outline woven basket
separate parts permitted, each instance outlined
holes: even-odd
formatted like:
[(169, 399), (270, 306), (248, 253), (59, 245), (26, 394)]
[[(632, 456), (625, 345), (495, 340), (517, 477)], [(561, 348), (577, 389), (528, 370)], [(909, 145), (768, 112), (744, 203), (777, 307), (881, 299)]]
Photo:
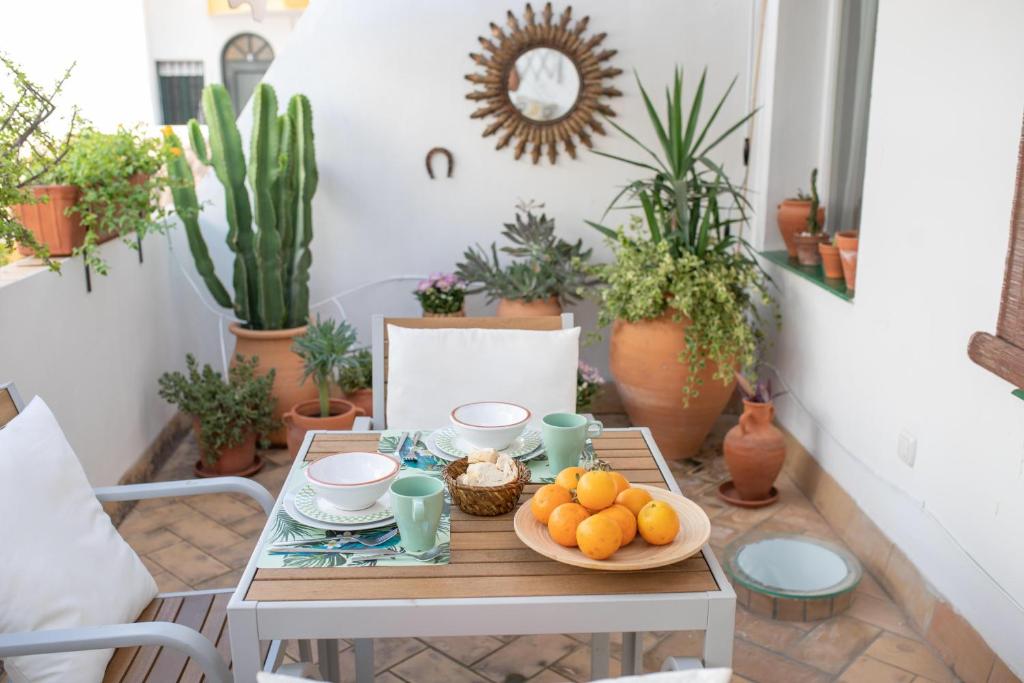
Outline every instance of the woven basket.
[(519, 474), (516, 480), (504, 485), (491, 487), (465, 486), (457, 482), (458, 477), (466, 472), (468, 467), (468, 459), (462, 458), (451, 463), (444, 468), (443, 475), (452, 499), (464, 513), (479, 516), (496, 516), (511, 512), (515, 507), (526, 483), (530, 481), (531, 476), (529, 468), (523, 462), (515, 461)]

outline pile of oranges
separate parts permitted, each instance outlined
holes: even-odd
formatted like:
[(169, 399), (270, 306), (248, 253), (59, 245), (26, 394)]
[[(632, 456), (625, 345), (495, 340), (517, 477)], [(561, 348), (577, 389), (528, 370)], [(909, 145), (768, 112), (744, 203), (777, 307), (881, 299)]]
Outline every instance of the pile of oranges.
[(588, 557), (601, 560), (611, 557), (616, 551), (632, 542), (638, 534), (646, 542), (653, 545), (664, 545), (673, 542), (681, 526), (676, 511), (665, 502), (656, 500), (644, 489), (631, 487), (627, 479), (619, 472), (598, 470), (587, 471), (579, 467), (571, 467), (561, 471), (553, 484), (543, 485), (534, 495), (530, 502), (531, 512), (540, 523), (545, 524), (552, 539), (561, 545), (568, 547), (577, 547)]

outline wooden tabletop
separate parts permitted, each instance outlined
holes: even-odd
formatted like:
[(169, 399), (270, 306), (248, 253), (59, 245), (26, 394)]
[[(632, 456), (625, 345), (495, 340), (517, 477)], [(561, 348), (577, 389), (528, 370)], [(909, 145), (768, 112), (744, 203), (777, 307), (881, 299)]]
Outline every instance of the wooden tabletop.
[[(252, 601), (347, 600), (506, 597), (705, 592), (719, 589), (705, 558), (700, 554), (673, 565), (636, 572), (608, 572), (578, 568), (549, 560), (523, 545), (513, 530), (513, 512), (497, 517), (475, 517), (452, 507), (451, 556), (449, 565), (428, 565), (413, 567), (386, 567), (257, 569), (245, 599)], [(593, 442), (598, 457), (633, 481), (663, 488), (670, 488), (641, 432), (637, 430), (609, 431)], [(334, 453), (377, 450), (377, 433), (316, 434), (304, 459), (310, 462)], [(519, 502), (526, 503), (539, 484), (529, 484)]]

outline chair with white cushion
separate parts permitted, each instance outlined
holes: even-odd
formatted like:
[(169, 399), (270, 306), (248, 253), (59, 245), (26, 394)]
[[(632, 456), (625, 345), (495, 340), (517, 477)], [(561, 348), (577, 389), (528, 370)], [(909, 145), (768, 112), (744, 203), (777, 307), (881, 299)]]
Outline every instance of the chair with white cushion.
[[(74, 683), (80, 681), (206, 681), (210, 683), (230, 683), (232, 677), (224, 657), (228, 652), (226, 606), (233, 588), (158, 594), (155, 582), (133, 549), (121, 538), (100, 502), (232, 492), (250, 496), (269, 514), (275, 501), (266, 489), (251, 480), (233, 477), (92, 488), (53, 414), (42, 400), (36, 397), (24, 409), (13, 385), (0, 385), (0, 517), (4, 522), (0, 537), (6, 560), (0, 563), (0, 656), (13, 682)], [(280, 642), (265, 643), (266, 670), (274, 669), (283, 654)]]

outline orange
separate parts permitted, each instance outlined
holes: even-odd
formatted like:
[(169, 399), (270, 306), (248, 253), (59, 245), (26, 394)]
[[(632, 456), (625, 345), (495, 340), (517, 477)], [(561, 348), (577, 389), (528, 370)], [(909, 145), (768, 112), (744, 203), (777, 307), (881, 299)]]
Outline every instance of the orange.
[(616, 504), (604, 510), (597, 514), (612, 518), (620, 527), (622, 534), (622, 546), (628, 545), (635, 537), (637, 533), (637, 523), (636, 518), (630, 510), (622, 505)]
[(616, 495), (616, 489), (615, 482), (609, 472), (596, 470), (587, 472), (580, 477), (576, 489), (576, 495), (579, 503), (592, 512), (598, 511), (613, 505)]
[(662, 501), (655, 500), (646, 504), (641, 510), (637, 519), (639, 533), (645, 541), (653, 545), (664, 545), (673, 541), (680, 530), (680, 525), (677, 513), (670, 505)]
[(569, 467), (562, 470), (556, 477), (555, 484), (569, 490), (576, 489), (578, 481), (585, 471), (582, 467)]
[(613, 472), (609, 472), (615, 483), (617, 494), (631, 487), (630, 484), (626, 477), (620, 473), (612, 471)]
[(631, 511), (634, 516), (638, 516), (642, 508), (653, 499), (646, 490), (637, 488), (630, 488), (618, 493), (614, 503), (622, 505)]
[(587, 556), (593, 559), (602, 560), (608, 558), (618, 550), (622, 541), (622, 531), (617, 522), (609, 516), (599, 514), (587, 518), (580, 523), (576, 530), (576, 538), (579, 549)]
[(590, 516), (586, 509), (579, 504), (570, 502), (557, 506), (550, 514), (547, 525), (550, 536), (555, 542), (568, 547), (573, 547), (577, 545), (577, 528), (579, 524)]
[(572, 498), (570, 491), (554, 484), (548, 484), (539, 488), (531, 499), (530, 504), (531, 511), (536, 519), (541, 523), (546, 524), (553, 510), (562, 504), (571, 502)]

